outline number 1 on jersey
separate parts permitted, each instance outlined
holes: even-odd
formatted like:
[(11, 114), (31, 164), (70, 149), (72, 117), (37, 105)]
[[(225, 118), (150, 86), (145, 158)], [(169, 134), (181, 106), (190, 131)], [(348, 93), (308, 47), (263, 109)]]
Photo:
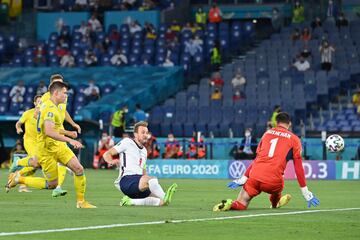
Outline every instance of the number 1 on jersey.
[(273, 157), (274, 155), (275, 149), (279, 138), (275, 138), (271, 140), (270, 141), (271, 144), (270, 149), (268, 155), (268, 157)]

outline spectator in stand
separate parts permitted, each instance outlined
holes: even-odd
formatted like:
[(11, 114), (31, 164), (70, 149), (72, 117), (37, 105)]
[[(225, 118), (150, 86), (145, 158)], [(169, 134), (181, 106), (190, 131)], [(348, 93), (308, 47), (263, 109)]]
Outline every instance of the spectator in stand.
[(153, 133), (149, 132), (148, 135), (148, 140), (146, 144), (144, 145), (147, 150), (147, 154), (148, 154), (147, 158), (150, 159), (158, 158), (160, 155), (160, 151), (158, 146), (156, 137), (151, 134)]
[(166, 30), (165, 37), (165, 39), (167, 43), (169, 43), (173, 41), (174, 41), (174, 40), (176, 37), (176, 33), (174, 32), (169, 28)]
[(348, 21), (345, 17), (344, 11), (343, 13), (342, 11), (336, 21), (336, 26), (340, 29), (341, 27), (345, 27), (349, 26), (349, 22)]
[(17, 85), (13, 86), (11, 90), (10, 91), (9, 96), (11, 99), (12, 103), (23, 103), (24, 99), (24, 97), (26, 89), (24, 85), (24, 81), (21, 80), (17, 82)]
[(199, 7), (196, 12), (195, 15), (196, 23), (203, 28), (205, 28), (207, 20), (207, 17), (205, 12), (204, 12), (202, 7)]
[(91, 51), (86, 51), (85, 53), (85, 57), (84, 61), (87, 67), (88, 66), (96, 66), (98, 62), (98, 60), (95, 54)]
[(190, 22), (187, 22), (183, 27), (181, 30), (181, 33), (188, 31), (192, 32), (192, 27)]
[(33, 59), (36, 64), (38, 64), (46, 62), (45, 55), (46, 54), (45, 50), (42, 45), (40, 45), (35, 49), (34, 54), (34, 59)]
[(74, 67), (75, 65), (75, 60), (73, 56), (72, 56), (70, 52), (68, 52), (61, 58), (60, 65), (62, 67)]
[(310, 64), (308, 60), (306, 60), (303, 56), (299, 56), (295, 63), (292, 65), (300, 72), (304, 72), (310, 69)]
[(222, 20), (222, 13), (219, 7), (215, 4), (213, 4), (209, 11), (208, 18), (209, 18), (209, 22), (212, 23), (220, 23)]
[(181, 149), (181, 146), (179, 142), (174, 136), (171, 132), (170, 134), (169, 132), (168, 137), (165, 143), (165, 151), (162, 156), (165, 159), (177, 159), (182, 157), (183, 153)]
[(190, 139), (189, 144), (188, 152), (186, 153), (187, 159), (192, 160), (197, 159), (201, 159), (206, 157), (206, 148), (205, 146), (203, 137), (199, 135), (198, 137), (196, 133), (197, 132), (193, 132), (193, 137)]
[(77, 31), (78, 32), (82, 34), (82, 36), (88, 36), (90, 32), (90, 28), (89, 27), (85, 21), (82, 21), (80, 27)]
[(219, 88), (215, 88), (212, 94), (211, 95), (211, 100), (221, 100), (222, 98), (222, 94)]
[(164, 67), (174, 67), (175, 66), (173, 62), (171, 61), (170, 57), (166, 57), (166, 58), (163, 64), (161, 65)]
[(116, 53), (114, 54), (110, 60), (113, 66), (116, 66), (127, 65), (128, 61), (127, 57), (124, 52), (119, 49), (118, 49)]
[(40, 95), (40, 96), (47, 92), (48, 90), (47, 86), (46, 86), (44, 81), (42, 79), (39, 83), (39, 84), (36, 91), (36, 95)]
[(216, 71), (220, 68), (222, 60), (221, 61), (220, 45), (218, 41), (216, 41), (214, 46), (211, 48), (210, 52), (211, 68)]
[(142, 27), (141, 26), (138, 22), (139, 21), (131, 21), (129, 25), (129, 30), (132, 35), (133, 35), (138, 32), (141, 32), (142, 31)]
[(87, 49), (92, 47), (91, 42), (90, 36), (83, 36), (79, 44), (79, 47), (82, 49)]
[(296, 42), (296, 41), (300, 40), (301, 36), (300, 34), (300, 30), (297, 28), (295, 28), (294, 31), (291, 36), (291, 39), (293, 43), (294, 46)]
[(102, 44), (104, 51), (107, 51), (110, 46), (111, 46), (111, 42), (109, 38), (110, 37), (105, 37)]
[(85, 96), (87, 101), (89, 102), (93, 101), (97, 101), (100, 97), (100, 91), (98, 86), (96, 85), (94, 80), (89, 80), (89, 84), (87, 88), (85, 88), (83, 93), (84, 93)]
[(300, 3), (300, 1), (296, 1), (295, 4), (294, 8), (293, 9), (293, 15), (292, 22), (296, 24), (301, 23), (303, 23), (305, 21), (304, 12), (304, 8)]
[(235, 145), (230, 152), (234, 159), (239, 160), (252, 160), (256, 157), (257, 142), (256, 138), (252, 136), (252, 129), (248, 127), (245, 131), (244, 137), (241, 142), (239, 146)]
[(135, 125), (138, 122), (142, 121), (146, 121), (147, 119), (146, 113), (142, 110), (141, 106), (138, 102), (136, 105), (136, 109), (134, 115), (133, 113), (133, 118)]
[(281, 111), (281, 107), (278, 105), (277, 104), (274, 108), (270, 121), (268, 122), (268, 126), (269, 128), (273, 128), (277, 126), (276, 117)]
[(122, 1), (122, 5), (121, 9), (124, 10), (129, 10), (133, 9), (136, 3), (136, 0), (124, 0)]
[(154, 1), (150, 0), (143, 0), (142, 4), (139, 8), (139, 11), (145, 11), (155, 9), (157, 5)]
[(224, 81), (221, 76), (220, 72), (215, 72), (213, 75), (213, 76), (210, 81), (210, 85), (213, 87), (222, 88), (224, 84)]
[(309, 28), (305, 27), (302, 32), (301, 37), (301, 38), (305, 43), (306, 45), (307, 43), (307, 42), (311, 40), (311, 34)]
[(67, 49), (71, 48), (70, 47), (69, 43), (63, 39), (59, 39), (58, 46), (60, 46), (60, 48)]
[(233, 96), (233, 101), (235, 102), (240, 100), (245, 99), (245, 95), (242, 91), (238, 90), (236, 90)]
[(71, 37), (70, 33), (67, 28), (63, 28), (61, 31), (60, 36), (58, 38), (59, 43), (61, 41), (67, 43), (69, 45), (71, 41)]
[(118, 43), (120, 40), (120, 34), (118, 30), (116, 29), (112, 29), (111, 33), (109, 35), (109, 39), (111, 42)]
[(144, 25), (145, 37), (146, 39), (150, 39), (155, 40), (157, 37), (155, 27), (153, 26), (154, 25), (148, 22), (145, 22)]
[(88, 23), (90, 27), (90, 31), (95, 33), (97, 32), (101, 32), (103, 30), (102, 25), (98, 19), (97, 18), (96, 14), (94, 13), (88, 21)]
[(301, 56), (305, 59), (307, 59), (311, 57), (312, 57), (312, 53), (311, 52), (308, 48), (307, 46), (304, 46), (303, 50), (300, 52), (300, 56)]
[(180, 32), (181, 31), (181, 27), (179, 23), (175, 20), (174, 19), (170, 27), (171, 31), (175, 33), (176, 34)]
[(335, 52), (335, 48), (329, 44), (330, 43), (326, 40), (324, 41), (323, 41), (319, 48), (319, 50), (321, 54), (321, 69), (326, 71), (330, 71), (332, 67), (332, 53)]
[(359, 90), (358, 88), (352, 96), (352, 103), (354, 106), (358, 115), (360, 115), (360, 88)]
[(238, 72), (234, 77), (231, 82), (234, 90), (244, 89), (242, 88), (244, 87), (246, 83), (246, 79), (242, 76), (241, 72)]
[(312, 21), (311, 26), (313, 30), (317, 28), (321, 28), (322, 26), (322, 22), (320, 18), (321, 17), (314, 17), (316, 18)]
[(128, 112), (128, 107), (125, 105), (121, 107), (115, 112), (113, 114), (110, 121), (113, 132), (113, 136), (116, 137), (122, 137), (125, 132), (126, 124), (126, 115)]
[(103, 131), (102, 136), (98, 143), (98, 148), (93, 160), (93, 167), (94, 169), (103, 168), (108, 168), (110, 167), (103, 158), (103, 154), (114, 146), (114, 141), (112, 137), (108, 135), (108, 133)]
[(75, 10), (79, 11), (86, 10), (88, 5), (88, 1), (86, 0), (76, 0), (75, 3)]

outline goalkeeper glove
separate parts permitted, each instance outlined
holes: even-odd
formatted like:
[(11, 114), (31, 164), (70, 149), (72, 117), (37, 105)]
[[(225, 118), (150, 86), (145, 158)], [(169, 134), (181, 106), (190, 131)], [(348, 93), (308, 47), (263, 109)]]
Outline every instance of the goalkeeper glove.
[(316, 205), (317, 207), (320, 203), (319, 199), (314, 196), (312, 192), (309, 191), (307, 187), (303, 187), (302, 189), (301, 187), (301, 191), (304, 198), (307, 202), (308, 204), (308, 208), (310, 208), (312, 206), (316, 207)]
[(236, 189), (238, 187), (243, 186), (246, 182), (248, 178), (249, 177), (243, 176), (242, 177), (231, 182), (229, 182), (227, 186), (232, 189)]

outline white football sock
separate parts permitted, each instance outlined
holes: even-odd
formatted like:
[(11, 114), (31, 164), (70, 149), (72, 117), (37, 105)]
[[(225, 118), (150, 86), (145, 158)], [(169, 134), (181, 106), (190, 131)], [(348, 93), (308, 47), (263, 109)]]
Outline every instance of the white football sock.
[(148, 198), (138, 199), (131, 199), (131, 203), (132, 205), (145, 206), (159, 206), (160, 204), (160, 200), (159, 198), (151, 197), (146, 197)]
[(148, 183), (149, 184), (149, 188), (152, 194), (159, 198), (163, 200), (165, 196), (165, 193), (159, 183), (157, 179), (155, 178), (151, 179), (150, 179)]

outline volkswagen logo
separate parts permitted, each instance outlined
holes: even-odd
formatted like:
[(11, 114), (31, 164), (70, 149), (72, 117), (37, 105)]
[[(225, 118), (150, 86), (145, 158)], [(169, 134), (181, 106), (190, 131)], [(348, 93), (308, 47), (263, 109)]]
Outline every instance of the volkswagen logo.
[(233, 161), (229, 166), (229, 173), (231, 177), (232, 178), (237, 179), (235, 178), (240, 178), (245, 172), (246, 171), (246, 167), (245, 164), (240, 161)]

